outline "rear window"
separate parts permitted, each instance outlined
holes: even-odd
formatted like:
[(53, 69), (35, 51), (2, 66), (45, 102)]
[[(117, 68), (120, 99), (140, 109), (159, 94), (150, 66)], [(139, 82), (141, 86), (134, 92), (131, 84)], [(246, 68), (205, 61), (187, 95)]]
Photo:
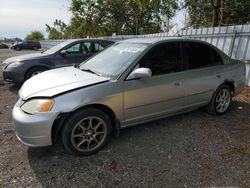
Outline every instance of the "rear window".
[(98, 41), (98, 43), (102, 45), (104, 47), (114, 44), (114, 42), (112, 41)]

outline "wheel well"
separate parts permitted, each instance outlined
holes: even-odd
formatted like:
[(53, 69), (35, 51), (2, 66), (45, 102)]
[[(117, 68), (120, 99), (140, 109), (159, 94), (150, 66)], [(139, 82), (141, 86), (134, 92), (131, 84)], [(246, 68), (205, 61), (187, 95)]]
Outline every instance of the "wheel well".
[(47, 70), (49, 70), (49, 68), (41, 65), (36, 65), (38, 66), (34, 66), (28, 69), (25, 73), (25, 78), (24, 76), (25, 80), (26, 80), (28, 72), (33, 69), (36, 68), (43, 68)]
[(63, 116), (59, 115), (59, 119), (58, 119), (53, 123), (51, 135), (52, 136), (52, 140), (54, 143), (60, 134), (62, 129), (62, 128), (64, 124), (69, 118), (70, 116), (79, 111), (89, 108), (95, 108), (101, 110), (108, 115), (111, 121), (112, 131), (115, 136), (117, 136), (119, 135), (120, 127), (119, 120), (118, 122), (115, 113), (107, 106), (100, 104), (91, 104), (93, 105), (89, 105), (82, 107), (81, 107), (69, 113), (68, 113), (61, 115)]
[(226, 81), (221, 85), (226, 85), (230, 87), (233, 93), (234, 91), (235, 93), (235, 87), (233, 82), (231, 81)]

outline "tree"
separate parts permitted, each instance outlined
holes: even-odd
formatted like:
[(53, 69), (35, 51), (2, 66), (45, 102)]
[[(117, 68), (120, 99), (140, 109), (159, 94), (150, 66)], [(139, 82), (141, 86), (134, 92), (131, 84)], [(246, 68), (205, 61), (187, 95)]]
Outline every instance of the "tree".
[(68, 38), (65, 35), (67, 27), (67, 26), (63, 21), (59, 20), (56, 19), (53, 24), (53, 26), (48, 26), (50, 25), (46, 24), (46, 31), (49, 33), (48, 38), (49, 39), (61, 39)]
[(245, 24), (250, 22), (250, 1), (248, 0), (184, 0), (184, 6), (182, 6), (188, 10), (189, 18), (189, 26), (196, 27), (194, 28), (205, 26), (214, 26), (212, 27), (219, 26), (237, 24)]
[(162, 31), (161, 24), (166, 20), (162, 19), (166, 17), (170, 19), (173, 17), (178, 7), (177, 1), (173, 0), (104, 0), (72, 0), (70, 10), (72, 13), (72, 18), (70, 23), (67, 27), (63, 22), (56, 20), (53, 26), (46, 25), (49, 36), (50, 39), (73, 38), (94, 37), (98, 36), (111, 35), (112, 33), (123, 34), (144, 34), (158, 32)]
[(109, 0), (105, 1), (101, 0), (72, 0), (72, 3), (70, 9), (73, 15), (72, 21), (73, 19), (72, 25), (77, 25), (81, 28), (81, 32), (84, 27), (85, 31), (81, 35), (95, 36), (102, 35), (109, 35), (113, 33), (122, 34), (143, 34), (157, 32), (161, 31), (161, 25), (163, 16), (167, 16), (169, 18), (173, 17), (178, 7), (177, 1), (173, 0)]
[(38, 31), (34, 30), (36, 31), (33, 31), (25, 37), (25, 40), (36, 40), (37, 41), (44, 40), (44, 36), (42, 32)]

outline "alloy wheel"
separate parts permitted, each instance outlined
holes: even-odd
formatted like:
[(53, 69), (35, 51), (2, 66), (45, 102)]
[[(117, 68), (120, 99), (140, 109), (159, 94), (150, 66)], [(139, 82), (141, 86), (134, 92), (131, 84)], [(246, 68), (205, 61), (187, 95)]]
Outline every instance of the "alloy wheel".
[(74, 147), (79, 151), (90, 151), (96, 148), (100, 145), (101, 145), (104, 140), (105, 135), (107, 134), (105, 122), (100, 118), (95, 116), (91, 116), (83, 119), (78, 122), (74, 127), (71, 133), (71, 142)]
[(216, 97), (215, 104), (216, 110), (220, 113), (224, 113), (228, 108), (230, 104), (231, 100), (231, 94), (229, 90), (227, 89), (221, 89), (218, 93)]

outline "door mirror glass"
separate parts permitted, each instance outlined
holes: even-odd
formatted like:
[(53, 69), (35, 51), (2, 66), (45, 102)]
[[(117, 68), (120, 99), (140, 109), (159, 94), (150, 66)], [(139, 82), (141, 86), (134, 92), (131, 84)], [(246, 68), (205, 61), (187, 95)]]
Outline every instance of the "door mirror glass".
[(128, 77), (127, 80), (136, 79), (138, 79), (150, 77), (152, 76), (152, 71), (148, 68), (138, 68), (133, 71), (132, 72)]

